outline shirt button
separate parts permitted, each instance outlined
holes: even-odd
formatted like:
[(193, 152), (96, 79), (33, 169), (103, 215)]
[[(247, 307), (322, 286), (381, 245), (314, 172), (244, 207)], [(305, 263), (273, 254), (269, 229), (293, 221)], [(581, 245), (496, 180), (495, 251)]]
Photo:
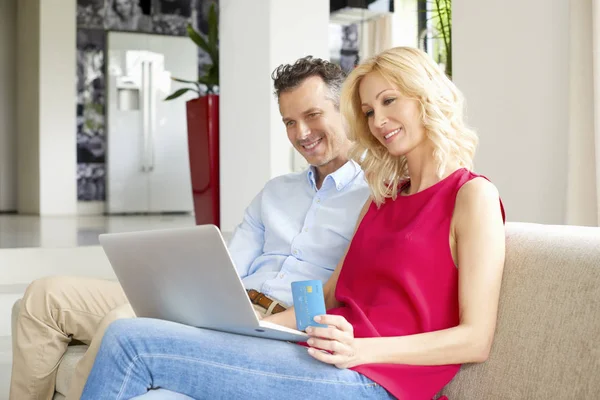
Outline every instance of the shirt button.
[(281, 278), (279, 279), (283, 279), (285, 275), (284, 273), (281, 273), (279, 277)]
[(340, 184), (338, 184), (337, 187), (338, 190), (341, 190), (342, 189), (342, 185)]
[(304, 232), (308, 232), (310, 230), (308, 228), (304, 228)]
[(293, 254), (296, 255), (298, 255), (298, 250), (293, 250)]
[(320, 198), (317, 198), (316, 200), (316, 204), (317, 202), (318, 204), (321, 202)]

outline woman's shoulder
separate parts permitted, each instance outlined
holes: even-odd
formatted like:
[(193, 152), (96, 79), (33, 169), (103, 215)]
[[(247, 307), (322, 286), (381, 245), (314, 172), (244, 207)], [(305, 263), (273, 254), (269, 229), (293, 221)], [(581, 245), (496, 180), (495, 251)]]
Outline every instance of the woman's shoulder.
[(504, 210), (498, 189), (490, 180), (483, 176), (472, 173), (470, 179), (463, 184), (459, 189), (456, 197), (455, 210), (456, 215), (466, 218), (476, 218), (483, 212), (497, 210), (499, 205), (503, 220), (504, 218)]
[(461, 197), (465, 200), (477, 200), (479, 199), (484, 200), (487, 198), (493, 198), (498, 199), (499, 195), (499, 192), (497, 188), (490, 180), (483, 176), (470, 172), (470, 178), (458, 189), (457, 201)]

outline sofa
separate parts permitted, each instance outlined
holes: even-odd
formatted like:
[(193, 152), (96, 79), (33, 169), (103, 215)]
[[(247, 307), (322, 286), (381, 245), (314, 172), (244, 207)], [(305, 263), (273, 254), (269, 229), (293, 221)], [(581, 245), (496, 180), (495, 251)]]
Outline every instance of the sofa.
[[(454, 380), (447, 385), (437, 397), (445, 394), (451, 400), (498, 399), (590, 399), (600, 396), (600, 228), (543, 225), (523, 223), (507, 223), (507, 253), (500, 300), (498, 321), (495, 338), (489, 358), (485, 363), (464, 365)], [(72, 345), (59, 366), (55, 399), (62, 399), (68, 388), (70, 377), (77, 361), (85, 351), (85, 345)], [(13, 319), (19, 307), (18, 301), (13, 308)]]

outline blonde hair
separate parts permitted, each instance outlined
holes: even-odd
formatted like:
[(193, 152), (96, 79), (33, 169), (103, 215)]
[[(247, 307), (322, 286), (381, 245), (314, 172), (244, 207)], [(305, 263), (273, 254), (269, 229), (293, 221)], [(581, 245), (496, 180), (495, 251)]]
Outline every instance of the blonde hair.
[(379, 73), (405, 96), (419, 102), (422, 121), (428, 138), (434, 146), (434, 158), (438, 165), (437, 174), (441, 179), (449, 162), (471, 170), (478, 139), (474, 131), (467, 127), (463, 119), (464, 98), (461, 93), (429, 55), (415, 48), (405, 47), (397, 47), (385, 51), (367, 60), (355, 68), (349, 75), (342, 88), (341, 101), (341, 111), (348, 125), (349, 137), (355, 143), (349, 155), (361, 165), (375, 201), (379, 207), (387, 198), (396, 198), (400, 183), (409, 179), (406, 158), (391, 155), (387, 150), (370, 132), (367, 119), (362, 111), (359, 89), (363, 77), (372, 72)]

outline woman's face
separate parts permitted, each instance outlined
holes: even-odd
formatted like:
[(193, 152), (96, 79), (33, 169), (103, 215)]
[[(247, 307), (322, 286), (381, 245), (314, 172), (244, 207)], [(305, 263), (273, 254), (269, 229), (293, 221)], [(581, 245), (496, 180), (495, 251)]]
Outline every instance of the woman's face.
[(132, 15), (133, 11), (133, 0), (115, 0), (115, 9), (117, 13), (124, 17), (127, 17)]
[(419, 102), (405, 97), (378, 72), (371, 72), (363, 77), (359, 86), (359, 94), (362, 106), (362, 112), (367, 120), (371, 134), (386, 147), (389, 153), (394, 156), (405, 156), (426, 141), (426, 133), (422, 122)]

